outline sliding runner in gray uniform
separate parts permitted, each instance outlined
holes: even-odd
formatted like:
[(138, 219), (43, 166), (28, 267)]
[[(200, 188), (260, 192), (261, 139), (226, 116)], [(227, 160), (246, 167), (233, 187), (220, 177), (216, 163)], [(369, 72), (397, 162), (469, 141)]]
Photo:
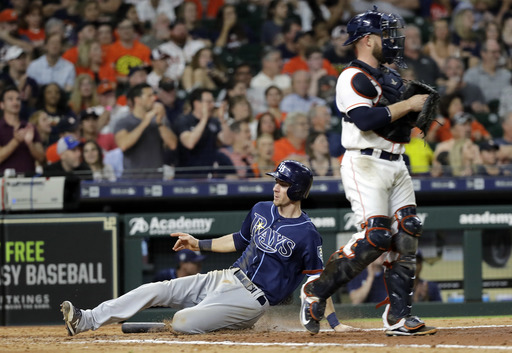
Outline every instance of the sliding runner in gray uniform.
[[(102, 303), (93, 309), (81, 310), (68, 301), (64, 301), (61, 306), (68, 333), (72, 335), (89, 330), (95, 330), (104, 325), (126, 320), (138, 312), (150, 307), (160, 306), (181, 309), (174, 315), (172, 325), (174, 331), (185, 333), (202, 333), (222, 329), (239, 329), (251, 327), (265, 312), (270, 306), (277, 305), (290, 295), (301, 283), (306, 275), (317, 274), (323, 270), (322, 251), (322, 238), (309, 218), (301, 209), (301, 200), (307, 197), (313, 181), (313, 175), (308, 168), (296, 161), (283, 161), (271, 175), (276, 179), (273, 202), (258, 202), (248, 214), (239, 231), (216, 239), (199, 240), (188, 234), (176, 233), (171, 235), (178, 238), (173, 250), (178, 251), (184, 249), (220, 252), (244, 251), (230, 269), (210, 272), (171, 280), (145, 284), (117, 298)], [(342, 327), (331, 310), (331, 327)]]

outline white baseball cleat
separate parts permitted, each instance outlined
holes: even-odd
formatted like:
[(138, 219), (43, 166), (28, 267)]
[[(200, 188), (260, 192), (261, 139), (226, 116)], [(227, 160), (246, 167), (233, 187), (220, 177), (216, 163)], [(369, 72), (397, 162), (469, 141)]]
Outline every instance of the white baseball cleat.
[(79, 322), (82, 316), (81, 310), (73, 306), (73, 304), (69, 301), (64, 301), (61, 305), (61, 311), (63, 314), (63, 319), (65, 322), (66, 326), (69, 336), (73, 336), (78, 333), (77, 328)]
[(313, 296), (308, 295), (305, 291), (305, 286), (309, 283), (307, 283), (302, 286), (300, 296), (301, 300), (300, 319), (302, 326), (312, 334), (318, 334), (320, 327), (320, 321), (322, 317), (317, 318), (314, 314), (314, 312), (317, 312), (320, 308), (320, 312), (323, 313), (325, 309), (325, 301)]

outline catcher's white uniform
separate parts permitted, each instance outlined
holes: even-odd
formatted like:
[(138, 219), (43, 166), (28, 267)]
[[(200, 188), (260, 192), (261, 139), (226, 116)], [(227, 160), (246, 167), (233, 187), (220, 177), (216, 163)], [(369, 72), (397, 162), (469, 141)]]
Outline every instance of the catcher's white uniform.
[[(364, 237), (364, 225), (369, 217), (381, 215), (393, 218), (395, 212), (402, 207), (408, 205), (416, 205), (412, 182), (407, 168), (401, 155), (405, 150), (403, 144), (387, 140), (373, 131), (362, 131), (352, 122), (343, 119), (342, 126), (342, 144), (347, 150), (343, 158), (341, 166), (341, 174), (346, 196), (350, 203), (356, 219), (359, 231), (345, 247), (344, 252), (348, 255), (352, 254), (351, 247), (357, 239)], [(350, 116), (350, 111), (358, 107), (373, 107), (381, 101), (384, 92), (378, 81), (363, 70), (357, 67), (349, 67), (340, 74), (337, 82), (336, 95), (336, 104), (341, 112)], [(353, 78), (360, 73), (365, 73), (379, 94), (373, 99), (363, 95), (354, 89)], [(382, 151), (392, 155), (397, 160), (381, 159)], [(394, 234), (397, 230), (396, 223), (391, 230)], [(368, 150), (372, 148), (373, 152), (370, 155)]]

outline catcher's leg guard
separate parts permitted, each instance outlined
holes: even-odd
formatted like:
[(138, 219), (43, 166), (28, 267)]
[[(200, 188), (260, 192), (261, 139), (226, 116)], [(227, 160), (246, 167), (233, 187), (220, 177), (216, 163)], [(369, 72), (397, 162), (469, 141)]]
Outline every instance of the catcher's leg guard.
[(309, 297), (318, 297), (318, 304), (310, 307), (311, 316), (318, 320), (322, 320), (325, 309), (325, 300), (335, 293), (338, 288), (345, 284), (357, 275), (384, 252), (388, 250), (391, 244), (390, 218), (382, 216), (368, 218), (365, 237), (354, 243), (351, 249), (353, 253), (349, 256), (345, 255), (342, 251), (337, 252), (332, 255), (320, 277), (304, 286), (305, 295)]
[(389, 298), (390, 308), (387, 317), (388, 324), (394, 324), (402, 318), (410, 315), (411, 311), (414, 280), (415, 268), (415, 257), (408, 255), (406, 256), (401, 256), (399, 260), (392, 263), (389, 268), (386, 268), (384, 275)]
[(407, 206), (397, 211), (395, 215), (398, 222), (398, 233), (393, 236), (392, 243), (392, 250), (400, 253), (399, 259), (386, 268), (384, 276), (387, 288), (390, 305), (387, 315), (387, 323), (392, 325), (396, 323), (402, 318), (410, 316), (412, 304), (412, 300), (414, 281), (416, 266), (416, 254), (418, 243), (418, 239), (422, 231), (422, 225), (420, 220), (416, 215), (416, 210), (414, 206)]
[(395, 217), (398, 223), (398, 233), (393, 236), (392, 245), (392, 250), (404, 255), (408, 254), (415, 255), (418, 247), (418, 239), (422, 233), (422, 222), (416, 214), (416, 208), (413, 206), (406, 206), (395, 212)]

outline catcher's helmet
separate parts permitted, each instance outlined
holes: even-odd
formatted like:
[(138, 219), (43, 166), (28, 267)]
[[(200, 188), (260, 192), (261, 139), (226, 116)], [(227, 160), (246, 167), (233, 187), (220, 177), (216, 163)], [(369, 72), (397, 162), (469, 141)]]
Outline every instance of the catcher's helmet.
[(274, 172), (265, 173), (275, 178), (290, 184), (290, 186), (287, 191), (287, 194), (291, 201), (296, 201), (307, 198), (313, 182), (313, 174), (310, 169), (298, 161), (290, 160), (285, 160), (280, 163)]
[(404, 20), (398, 15), (390, 13), (380, 13), (375, 5), (373, 10), (369, 10), (352, 18), (347, 25), (347, 31), (350, 37), (345, 41), (344, 45), (349, 45), (363, 37), (370, 34), (376, 34), (380, 36), (382, 40), (382, 52), (386, 63), (395, 63), (398, 67), (403, 68), (407, 67), (403, 60), (403, 53), (405, 36), (400, 33), (400, 30), (404, 28)]

